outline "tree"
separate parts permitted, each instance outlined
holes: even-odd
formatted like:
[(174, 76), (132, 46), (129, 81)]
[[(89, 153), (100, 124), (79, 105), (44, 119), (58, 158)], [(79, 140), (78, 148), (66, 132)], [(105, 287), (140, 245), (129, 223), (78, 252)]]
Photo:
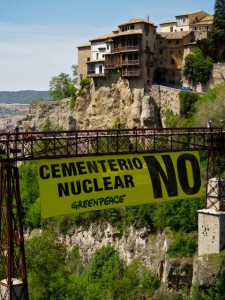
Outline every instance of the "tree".
[(70, 89), (72, 84), (72, 80), (69, 76), (69, 75), (61, 72), (59, 76), (54, 76), (52, 77), (49, 85), (50, 85), (50, 89), (49, 92), (51, 96), (52, 96), (54, 100), (60, 100), (64, 98), (66, 98), (70, 96)]
[(26, 244), (26, 252), (28, 276), (29, 285), (30, 299), (40, 300), (57, 299), (64, 299), (66, 284), (65, 262), (66, 258), (66, 247), (59, 240), (58, 236), (53, 232), (47, 231), (43, 231), (41, 235), (31, 238)]
[(25, 223), (26, 226), (33, 227), (40, 225), (40, 204), (36, 201), (39, 197), (39, 190), (37, 173), (37, 169), (36, 162), (32, 161), (30, 161), (26, 163), (21, 165), (19, 169), (20, 179), (20, 183), (21, 199), (23, 208)]
[(198, 83), (198, 82), (202, 83), (206, 83), (209, 79), (210, 77), (213, 64), (212, 59), (209, 57), (204, 57), (204, 56), (201, 49), (199, 48), (194, 48), (192, 54), (187, 55), (185, 59), (185, 63), (183, 73), (185, 77), (188, 81), (192, 81), (194, 83)]
[(69, 74), (64, 73), (60, 73), (59, 76), (53, 76), (51, 79), (49, 84), (50, 88), (49, 93), (53, 98), (53, 100), (60, 100), (64, 98), (73, 97), (74, 97), (77, 91), (77, 65), (72, 65), (72, 70), (73, 78), (70, 77)]
[(214, 18), (211, 30), (210, 31), (209, 45), (211, 49), (213, 52), (214, 60), (217, 56), (217, 59), (222, 60), (220, 59), (224, 60), (225, 58), (225, 0), (217, 0), (215, 1), (214, 10)]

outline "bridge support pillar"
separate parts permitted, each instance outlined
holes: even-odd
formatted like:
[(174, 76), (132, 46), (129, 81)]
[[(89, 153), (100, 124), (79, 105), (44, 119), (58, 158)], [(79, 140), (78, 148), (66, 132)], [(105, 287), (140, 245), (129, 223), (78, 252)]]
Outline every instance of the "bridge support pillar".
[(225, 181), (221, 179), (216, 178), (208, 179), (207, 192), (207, 202), (206, 209), (198, 210), (198, 255), (200, 256), (205, 254), (209, 254), (218, 253), (225, 248), (225, 194)]
[(0, 170), (0, 252), (1, 256), (0, 275), (0, 299), (9, 300), (28, 300), (28, 291), (26, 267), (23, 230), (22, 221), (22, 215), (19, 182), (19, 175), (18, 168), (15, 161), (11, 160), (1, 161)]

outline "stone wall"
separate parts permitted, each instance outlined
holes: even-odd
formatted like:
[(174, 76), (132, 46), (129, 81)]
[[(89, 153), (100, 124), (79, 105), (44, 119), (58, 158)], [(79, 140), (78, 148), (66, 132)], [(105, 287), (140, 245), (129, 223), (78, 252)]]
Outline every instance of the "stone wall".
[(175, 114), (179, 114), (180, 106), (179, 96), (178, 95), (180, 91), (179, 89), (172, 88), (159, 85), (152, 85), (150, 92), (151, 97), (154, 99), (157, 106), (160, 112), (160, 116), (163, 128), (164, 126), (165, 128), (165, 116), (166, 110), (171, 109), (174, 113)]

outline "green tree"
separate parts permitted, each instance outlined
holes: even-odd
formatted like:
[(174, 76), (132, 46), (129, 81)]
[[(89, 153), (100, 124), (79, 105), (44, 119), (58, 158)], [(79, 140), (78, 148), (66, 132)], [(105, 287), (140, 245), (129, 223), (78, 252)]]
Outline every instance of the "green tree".
[(204, 57), (204, 56), (201, 49), (199, 48), (194, 48), (192, 54), (187, 55), (185, 59), (185, 63), (183, 73), (185, 77), (188, 81), (192, 81), (194, 83), (206, 83), (209, 79), (210, 77), (213, 64), (212, 59), (209, 57)]
[(40, 225), (40, 204), (36, 201), (39, 197), (39, 188), (37, 175), (37, 171), (36, 162), (34, 161), (29, 161), (29, 162), (22, 164), (19, 169), (20, 179), (20, 186), (21, 198), (23, 209), (24, 214), (25, 224), (28, 227), (35, 227), (39, 225)]
[(172, 229), (176, 231), (180, 231), (187, 232), (196, 231), (198, 222), (197, 219), (197, 210), (203, 208), (205, 203), (203, 198), (202, 200), (196, 199), (189, 199), (185, 200), (167, 201), (157, 205), (157, 208), (154, 215), (153, 219), (153, 223), (156, 228), (163, 231), (166, 227), (170, 227)]
[(49, 93), (53, 98), (53, 100), (60, 100), (64, 98), (73, 97), (75, 97), (77, 90), (77, 65), (72, 65), (72, 72), (73, 78), (70, 77), (69, 74), (63, 73), (61, 73), (57, 76), (53, 76), (51, 79), (49, 84), (50, 88)]
[(61, 299), (66, 299), (62, 297), (65, 293), (67, 274), (65, 271), (66, 249), (65, 245), (60, 242), (58, 236), (53, 232), (47, 231), (43, 231), (40, 235), (32, 238), (26, 243), (26, 256), (28, 275), (29, 289), (30, 295), (30, 299), (38, 300)]
[(69, 75), (61, 72), (59, 76), (53, 76), (49, 84), (50, 88), (49, 92), (50, 94), (53, 98), (53, 100), (60, 100), (64, 98), (66, 98), (70, 96), (70, 91), (72, 83), (72, 80)]
[(211, 49), (213, 52), (214, 59), (223, 60), (224, 62), (225, 56), (225, 6), (225, 0), (216, 0), (214, 6), (214, 18), (211, 30), (210, 31), (209, 45)]

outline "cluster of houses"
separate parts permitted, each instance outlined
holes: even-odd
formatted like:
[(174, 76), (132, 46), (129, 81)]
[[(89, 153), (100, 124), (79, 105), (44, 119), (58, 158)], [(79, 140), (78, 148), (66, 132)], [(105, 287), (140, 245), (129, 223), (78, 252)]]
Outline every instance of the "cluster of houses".
[(213, 21), (213, 16), (203, 11), (198, 11), (175, 16), (176, 20), (165, 22), (160, 24), (160, 32), (156, 31), (157, 26), (150, 22), (148, 16), (146, 19), (134, 18), (127, 22), (119, 25), (117, 29), (109, 33), (96, 38), (91, 39), (88, 43), (78, 46), (78, 78), (79, 80), (85, 77), (93, 78), (95, 87), (105, 86), (107, 82), (119, 77), (129, 79), (130, 85), (135, 79), (135, 85), (139, 84), (140, 87), (147, 87), (155, 82), (163, 84), (180, 84), (182, 77), (182, 68), (185, 56), (198, 44), (205, 47)]

